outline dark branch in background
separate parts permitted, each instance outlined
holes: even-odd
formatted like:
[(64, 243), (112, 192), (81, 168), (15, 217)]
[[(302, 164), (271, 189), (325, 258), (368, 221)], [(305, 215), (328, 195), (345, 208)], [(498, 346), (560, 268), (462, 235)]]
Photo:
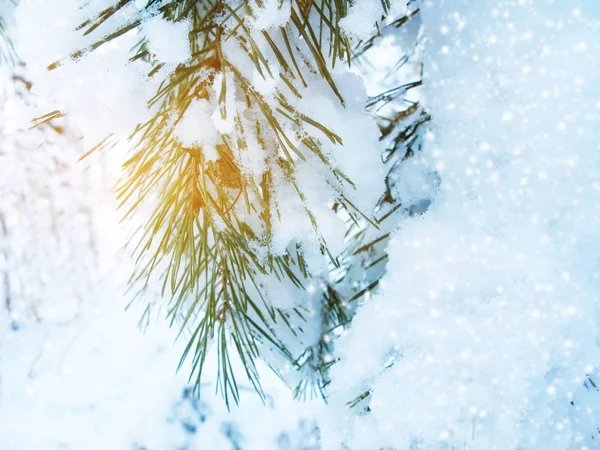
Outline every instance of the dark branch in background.
[(19, 62), (19, 59), (15, 51), (14, 46), (7, 33), (6, 26), (1, 16), (0, 19), (0, 64), (4, 64), (13, 65)]
[[(3, 282), (3, 287), (5, 295), (4, 306), (8, 314), (12, 329), (15, 330), (19, 327), (14, 320), (13, 315), (13, 306), (12, 291), (10, 277), (10, 261), (9, 238), (9, 233), (4, 212), (0, 210), (0, 229), (2, 232), (2, 255), (4, 259)], [(15, 52), (13, 44), (8, 35), (4, 21), (0, 16), (0, 65), (6, 64), (11, 67), (18, 63), (19, 60)], [(2, 150), (0, 147), (0, 158), (2, 155)]]
[(2, 249), (2, 254), (4, 259), (3, 282), (3, 287), (5, 295), (4, 304), (5, 308), (9, 315), (13, 328), (17, 327), (16, 326), (13, 321), (12, 316), (13, 307), (12, 302), (12, 292), (10, 280), (10, 272), (9, 268), (10, 258), (8, 243), (9, 239), (9, 235), (4, 214), (1, 210), (0, 212), (0, 229), (2, 233), (3, 244)]
[[(8, 34), (4, 20), (0, 16), (0, 65), (6, 65), (12, 73), (10, 78), (12, 82), (11, 88), (19, 98), (25, 98), (31, 94), (32, 83), (22, 74), (24, 73), (25, 65), (21, 60), (15, 50), (14, 45)], [(11, 281), (11, 271), (10, 233), (9, 231), (5, 212), (0, 210), (0, 220), (1, 242), (2, 246), (1, 251), (4, 261), (4, 268), (2, 276), (3, 289), (5, 294), (4, 303), (4, 307), (8, 314), (10, 319), (10, 325), (13, 330), (17, 330), (19, 326), (13, 316), (14, 308), (13, 287)], [(63, 128), (54, 121), (49, 120), (43, 124), (58, 134), (63, 134)], [(0, 158), (4, 152), (0, 147)]]

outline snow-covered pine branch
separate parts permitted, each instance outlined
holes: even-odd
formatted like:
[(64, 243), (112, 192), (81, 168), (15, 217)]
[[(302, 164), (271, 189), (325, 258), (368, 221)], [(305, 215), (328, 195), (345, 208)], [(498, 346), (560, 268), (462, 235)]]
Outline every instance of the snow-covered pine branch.
[[(169, 300), (169, 319), (190, 333), (184, 356), (190, 355), (198, 386), (208, 348), (214, 340), (220, 353), (221, 392), (237, 402), (237, 379), (230, 366), (230, 348), (244, 361), (247, 378), (261, 391), (254, 360), (261, 354), (283, 370), (286, 364), (301, 369), (305, 345), (322, 341), (323, 324), (312, 324), (308, 317), (334, 314), (339, 320), (327, 324), (327, 329), (346, 322), (345, 299), (333, 301), (331, 292), (313, 294), (312, 285), (328, 285), (330, 269), (341, 266), (338, 257), (345, 249), (346, 221), (374, 226), (373, 211), (384, 191), (384, 171), (378, 147), (379, 128), (363, 111), (368, 100), (360, 79), (349, 71), (352, 47), (358, 42), (357, 30), (351, 31), (363, 6), (343, 2), (218, 2), (205, 1), (64, 3), (50, 11), (36, 1), (23, 1), (17, 10), (18, 38), (36, 79), (35, 90), (53, 101), (56, 111), (40, 115), (39, 122), (65, 115), (77, 123), (86, 139), (104, 143), (129, 136), (131, 147), (118, 193), (126, 219), (135, 214), (142, 225), (132, 247), (138, 266), (132, 279), (142, 295), (158, 281), (161, 294)], [(53, 30), (53, 38), (41, 50), (35, 33), (47, 33), (32, 23), (32, 13), (62, 17)], [(391, 10), (386, 2), (368, 10), (374, 23)]]

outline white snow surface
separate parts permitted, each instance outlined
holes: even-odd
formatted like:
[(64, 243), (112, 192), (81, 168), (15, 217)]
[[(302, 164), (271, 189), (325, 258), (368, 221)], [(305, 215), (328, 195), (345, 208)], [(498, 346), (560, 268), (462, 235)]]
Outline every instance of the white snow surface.
[[(323, 449), (338, 449), (342, 442), (354, 450), (379, 448), (474, 449), (574, 449), (597, 448), (596, 430), (581, 425), (598, 418), (597, 405), (578, 409), (583, 381), (597, 370), (600, 355), (597, 346), (599, 302), (600, 210), (600, 151), (598, 135), (600, 87), (600, 9), (595, 1), (438, 1), (422, 1), (424, 84), (422, 95), (433, 121), (421, 157), (441, 179), (440, 191), (427, 212), (404, 223), (395, 233), (389, 247), (390, 260), (381, 291), (359, 310), (349, 333), (341, 342), (342, 361), (333, 368), (331, 403), (322, 420)], [(350, 411), (345, 404), (370, 388), (369, 414), (360, 414), (365, 404)], [(407, 176), (405, 188), (400, 180), (399, 191), (414, 191), (414, 176)]]

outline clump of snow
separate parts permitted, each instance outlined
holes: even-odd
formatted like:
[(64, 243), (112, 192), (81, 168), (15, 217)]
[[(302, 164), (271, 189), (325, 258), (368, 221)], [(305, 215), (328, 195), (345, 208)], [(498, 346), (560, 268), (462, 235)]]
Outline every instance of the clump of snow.
[(384, 14), (384, 9), (381, 0), (377, 1), (369, 0), (356, 0), (351, 2), (352, 6), (349, 9), (347, 14), (340, 22), (340, 26), (349, 37), (359, 40), (367, 40), (377, 34), (377, 23), (381, 26), (391, 23), (396, 18), (401, 17), (408, 11), (414, 9), (410, 1), (391, 1), (387, 14)]
[(270, 28), (284, 27), (289, 20), (291, 12), (291, 1), (271, 0), (264, 0), (259, 3), (255, 1), (250, 2), (253, 13), (253, 17), (248, 20), (254, 29), (261, 30), (267, 30)]
[(190, 29), (190, 25), (188, 21), (184, 20), (176, 22), (166, 21), (160, 16), (155, 16), (143, 22), (143, 32), (146, 38), (149, 52), (160, 62), (171, 65), (177, 65), (185, 62), (191, 57), (191, 53), (188, 36)]
[(207, 100), (203, 99), (194, 99), (186, 110), (183, 116), (177, 125), (175, 133), (183, 145), (187, 147), (192, 147), (196, 145), (201, 146), (204, 155), (207, 160), (212, 161), (216, 160), (218, 156), (216, 146), (219, 140), (219, 134), (213, 125), (212, 120), (213, 109)]
[(367, 39), (372, 36), (375, 26), (382, 18), (383, 12), (381, 3), (369, 0), (357, 0), (350, 8), (348, 13), (340, 22), (341, 27), (345, 30), (347, 34), (361, 40)]
[(390, 174), (388, 181), (391, 186), (391, 192), (394, 197), (398, 197), (402, 204), (407, 205), (415, 205), (431, 199), (435, 197), (437, 190), (439, 181), (437, 176), (425, 161), (416, 156), (403, 161)]

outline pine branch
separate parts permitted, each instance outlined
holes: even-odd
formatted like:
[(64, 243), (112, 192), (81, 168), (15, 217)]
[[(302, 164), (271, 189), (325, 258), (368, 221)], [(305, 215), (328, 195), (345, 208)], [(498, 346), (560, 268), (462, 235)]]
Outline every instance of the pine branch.
[[(286, 312), (272, 307), (260, 280), (273, 276), (302, 288), (311, 277), (300, 251), (279, 255), (271, 252), (272, 224), (280, 209), (271, 194), (276, 173), (292, 185), (305, 208), (322, 251), (335, 266), (338, 261), (329, 251), (320, 233), (318, 223), (295, 179), (296, 162), (315, 158), (329, 174), (329, 183), (351, 215), (365, 218), (375, 225), (368, 214), (353, 207), (345, 192), (354, 188), (353, 181), (332, 164), (323, 148), (323, 141), (342, 146), (341, 138), (325, 125), (295, 109), (290, 98), (299, 98), (307, 87), (306, 76), (311, 72), (320, 75), (343, 107), (344, 100), (332, 76), (332, 69), (340, 59), (350, 64), (350, 45), (339, 24), (351, 3), (347, 0), (296, 0), (291, 2), (290, 22), (277, 31), (261, 31), (279, 67), (279, 77), (285, 84), (288, 92), (277, 91), (273, 101), (263, 98), (237, 64), (227, 58), (222, 46), (235, 41), (263, 79), (273, 78), (268, 57), (257, 43), (246, 21), (258, 14), (249, 1), (228, 2), (217, 0), (148, 1), (145, 10), (116, 30), (104, 30), (106, 21), (129, 5), (132, 0), (121, 0), (83, 23), (77, 29), (85, 35), (104, 34), (89, 46), (70, 55), (71, 60), (82, 58), (123, 35), (143, 28), (145, 15), (158, 15), (171, 22), (186, 20), (191, 23), (189, 42), (193, 57), (184, 64), (180, 64), (161, 85), (149, 104), (157, 112), (147, 122), (139, 125), (130, 136), (134, 145), (131, 156), (124, 166), (128, 175), (118, 190), (118, 198), (126, 219), (144, 204), (153, 203), (154, 209), (147, 224), (140, 229), (133, 252), (139, 265), (130, 282), (145, 291), (157, 272), (162, 280), (162, 294), (171, 298), (168, 317), (185, 329), (193, 329), (182, 358), (191, 357), (193, 377), (199, 387), (208, 349), (211, 343), (217, 346), (219, 373), (217, 387), (227, 402), (239, 400), (239, 387), (232, 369), (230, 352), (234, 351), (245, 367), (245, 376), (258, 392), (262, 393), (255, 362), (260, 355), (259, 345), (271, 346), (297, 365), (276, 331), (281, 324), (295, 334), (295, 326)], [(209, 87), (221, 79), (217, 98), (221, 119), (235, 122), (235, 132), (222, 135), (216, 147), (217, 160), (210, 160), (201, 146), (184, 147), (175, 136), (175, 130), (194, 99), (215, 99)], [(260, 181), (241, 169), (235, 156), (245, 149), (244, 135), (255, 134), (267, 157), (268, 168)], [(152, 65), (147, 76), (153, 76), (163, 67), (150, 53), (143, 37), (133, 50), (131, 61), (145, 61)], [(244, 91), (246, 110), (228, 111), (228, 99)], [(56, 111), (37, 119), (37, 123), (47, 123), (63, 113)], [(249, 217), (259, 217), (262, 232), (250, 227)], [(300, 138), (295, 144), (288, 135), (288, 129), (296, 130)], [(50, 71), (61, 66), (61, 60), (49, 65)], [(266, 255), (257, 255), (256, 248), (266, 249)], [(337, 311), (336, 317), (343, 317), (343, 308)], [(320, 352), (325, 355), (327, 345)]]

